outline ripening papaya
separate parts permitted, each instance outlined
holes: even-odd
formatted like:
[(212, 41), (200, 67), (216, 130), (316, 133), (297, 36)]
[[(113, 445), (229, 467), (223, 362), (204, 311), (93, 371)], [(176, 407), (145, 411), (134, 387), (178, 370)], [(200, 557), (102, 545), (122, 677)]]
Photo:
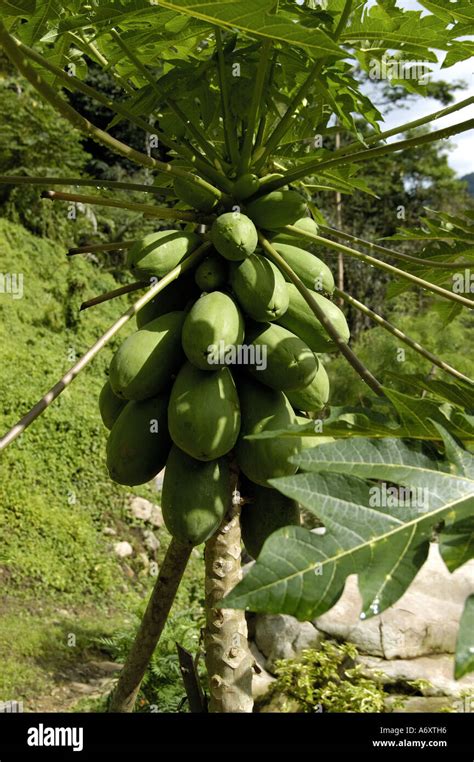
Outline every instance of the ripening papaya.
[(253, 347), (259, 348), (255, 355), (256, 362), (249, 365), (248, 370), (260, 382), (274, 389), (284, 391), (291, 389), (299, 389), (308, 386), (316, 375), (318, 365), (318, 361), (314, 353), (300, 338), (281, 326), (271, 323), (264, 323), (250, 328), (246, 335), (246, 343)]
[(305, 200), (300, 194), (295, 191), (289, 190), (276, 190), (251, 202), (246, 205), (246, 211), (248, 215), (258, 227), (270, 230), (275, 230), (286, 226), (292, 224), (306, 214), (307, 210), (307, 205)]
[(240, 406), (236, 388), (231, 372), (227, 367), (212, 372), (200, 370), (189, 363), (185, 363), (175, 380), (171, 393), (168, 411), (168, 422), (170, 434), (174, 443), (190, 456), (199, 460), (206, 461), (214, 460), (228, 453), (234, 446), (240, 430)]
[(186, 310), (186, 307), (200, 295), (196, 285), (192, 274), (185, 273), (176, 280), (169, 284), (163, 291), (158, 294), (137, 313), (136, 317), (137, 327), (140, 329), (153, 320), (169, 312)]
[(161, 503), (165, 525), (172, 536), (181, 543), (195, 546), (209, 539), (219, 527), (230, 505), (231, 496), (230, 473), (227, 461), (223, 458), (208, 462), (203, 462), (190, 457), (173, 444), (167, 461), (163, 483)]
[(109, 380), (107, 380), (101, 390), (99, 397), (99, 409), (102, 421), (105, 427), (110, 430), (121, 412), (127, 403), (126, 401), (116, 396), (113, 391)]
[(205, 213), (211, 212), (217, 204), (218, 200), (217, 196), (209, 190), (197, 184), (180, 177), (175, 179), (174, 184), (174, 191), (178, 199), (193, 208)]
[[(323, 444), (330, 443), (336, 441), (333, 437), (318, 435), (317, 436), (316, 432), (314, 436), (308, 435), (302, 436), (298, 438), (299, 447), (299, 451), (301, 451), (319, 446)], [(311, 419), (301, 416), (297, 416), (296, 424), (297, 423), (301, 425), (311, 423)]]
[(199, 236), (194, 233), (177, 230), (163, 230), (148, 235), (136, 242), (128, 251), (126, 264), (137, 279), (162, 278), (198, 247), (202, 242)]
[(232, 194), (237, 200), (244, 200), (252, 196), (259, 190), (260, 184), (259, 178), (254, 174), (249, 173), (241, 176), (234, 182)]
[[(290, 232), (285, 230), (280, 232), (276, 236), (272, 238), (272, 243), (282, 243), (296, 246), (304, 244), (306, 245), (311, 245), (311, 239), (301, 234), (300, 235), (295, 231)], [(306, 232), (314, 235), (318, 235), (319, 229), (317, 224), (311, 216), (306, 216), (296, 220), (293, 226), (299, 229), (302, 233)]]
[(241, 513), (241, 521), (242, 541), (248, 553), (255, 559), (260, 553), (264, 543), (269, 536), (277, 530), (290, 525), (300, 525), (301, 520), (298, 504), (293, 500), (283, 495), (275, 489), (261, 486), (246, 480), (240, 485), (240, 492), (245, 501)]
[(204, 259), (202, 263), (197, 268), (195, 274), (195, 282), (202, 292), (210, 292), (224, 288), (227, 282), (228, 276), (228, 271), (227, 264), (221, 256), (215, 255), (210, 255)]
[(222, 291), (214, 291), (201, 297), (192, 307), (185, 320), (182, 333), (182, 346), (189, 361), (201, 370), (214, 371), (220, 367), (224, 367), (226, 363), (223, 359), (222, 354), (227, 348), (242, 344), (244, 336), (244, 323), (241, 313), (233, 299)]
[(230, 267), (230, 282), (232, 289), (245, 313), (254, 320), (261, 322), (273, 321), (282, 315), (288, 307), (289, 299), (286, 284), (283, 276), (273, 262), (258, 254), (254, 254), (240, 263), (232, 263)]
[(285, 429), (296, 423), (296, 416), (288, 400), (283, 392), (271, 389), (248, 377), (243, 377), (239, 380), (238, 389), (241, 412), (241, 428), (235, 449), (238, 464), (245, 476), (254, 482), (263, 486), (268, 486), (268, 479), (295, 474), (298, 467), (288, 461), (290, 457), (296, 455), (299, 449), (297, 438), (278, 437), (266, 439), (246, 439), (247, 435), (252, 435), (267, 431)]
[(213, 244), (217, 251), (226, 259), (236, 261), (240, 261), (254, 253), (258, 243), (258, 235), (255, 226), (250, 218), (243, 214), (238, 212), (229, 212), (219, 216), (214, 222), (211, 229), (210, 236)]
[(115, 354), (110, 365), (109, 378), (113, 391), (119, 397), (129, 400), (142, 400), (156, 395), (166, 388), (184, 360), (181, 342), (181, 333), (186, 314), (180, 310), (163, 315), (149, 323), (126, 339)]
[(329, 293), (333, 293), (335, 286), (333, 274), (327, 265), (321, 260), (308, 251), (293, 245), (272, 241), (272, 245), (275, 249), (285, 260), (308, 288), (319, 292), (324, 291)]
[(328, 375), (323, 364), (319, 361), (318, 369), (312, 381), (305, 387), (287, 392), (288, 399), (294, 408), (306, 412), (316, 412), (322, 409), (327, 403), (329, 399), (330, 387)]
[[(314, 352), (321, 353), (337, 351), (337, 346), (331, 339), (322, 325), (313, 313), (305, 300), (293, 284), (289, 283), (287, 285), (289, 296), (289, 307), (282, 317), (277, 322), (299, 336)], [(344, 315), (340, 309), (331, 301), (315, 291), (311, 291), (311, 295), (324, 311), (326, 316), (332, 323), (346, 344), (350, 337), (350, 332)]]
[(168, 431), (167, 418), (168, 396), (163, 393), (155, 397), (140, 401), (130, 401), (124, 408), (113, 425), (107, 444), (107, 466), (111, 479), (122, 485), (133, 486), (147, 483), (159, 473), (165, 465), (171, 446), (171, 441)]

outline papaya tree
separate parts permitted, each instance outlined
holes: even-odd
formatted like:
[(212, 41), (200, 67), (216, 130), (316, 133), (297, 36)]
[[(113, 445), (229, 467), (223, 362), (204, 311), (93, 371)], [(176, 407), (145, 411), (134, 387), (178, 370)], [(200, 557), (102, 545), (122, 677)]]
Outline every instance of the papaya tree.
[[(317, 192), (369, 193), (369, 163), (472, 130), (473, 118), (425, 131), (417, 130), (472, 104), (473, 97), (387, 131), (382, 129), (383, 116), (361, 89), (357, 71), (384, 70), (388, 58), (397, 65), (396, 85), (424, 95), (428, 86), (406, 75), (414, 61), (454, 63), (471, 55), (472, 7), (463, 2), (421, 1), (425, 12), (404, 10), (393, 0), (376, 2), (267, 0), (193, 3), (189, 0), (66, 2), (17, 1), (1, 5), (0, 44), (13, 65), (57, 112), (87, 137), (148, 171), (148, 184), (75, 177), (2, 176), (1, 183), (41, 185), (49, 201), (116, 207), (156, 221), (156, 231), (136, 240), (84, 246), (68, 254), (124, 249), (132, 283), (84, 303), (84, 310), (135, 291), (145, 292), (0, 441), (0, 449), (12, 443), (60, 394), (131, 318), (136, 318), (138, 328), (115, 352), (99, 403), (102, 419), (109, 432), (106, 457), (111, 479), (128, 486), (146, 483), (166, 466), (162, 496), (163, 516), (172, 538), (137, 635), (110, 701), (111, 711), (132, 711), (141, 681), (164, 626), (193, 547), (205, 543), (206, 589), (206, 630), (204, 640), (211, 712), (251, 712), (253, 661), (247, 645), (246, 609), (309, 618), (329, 609), (338, 600), (348, 573), (358, 573), (366, 617), (379, 613), (404, 593), (424, 559), (433, 527), (442, 524), (441, 552), (451, 570), (469, 558), (473, 503), (472, 418), (464, 411), (472, 407), (472, 381), (334, 283), (334, 263), (340, 254), (391, 277), (398, 291), (421, 288), (433, 309), (451, 316), (472, 305), (471, 290), (453, 288), (453, 276), (472, 267), (473, 214), (454, 218), (434, 212), (415, 229), (401, 229), (400, 238), (418, 241), (423, 249), (414, 255), (331, 228), (312, 200)], [(348, 324), (336, 300), (357, 309), (452, 378), (453, 382), (417, 379), (424, 396), (408, 398), (382, 386), (351, 349)], [(323, 358), (338, 351), (367, 385), (372, 404), (362, 411), (321, 413), (331, 397)], [(370, 484), (382, 479), (406, 488), (427, 487), (429, 509), (396, 511), (369, 503)], [(93, 123), (70, 104), (70, 92), (96, 100), (111, 115), (107, 130)], [(472, 668), (472, 600), (463, 619), (456, 674)], [(120, 96), (114, 98), (87, 83), (87, 66), (91, 61), (113, 77)], [(300, 525), (299, 504), (316, 514), (326, 527), (326, 535), (318, 536)], [(126, 121), (142, 136), (143, 151), (118, 139), (114, 129)], [(241, 538), (256, 562), (241, 581)], [(143, 204), (113, 196), (113, 189), (144, 193)], [(81, 186), (96, 188), (94, 193), (79, 193)]]

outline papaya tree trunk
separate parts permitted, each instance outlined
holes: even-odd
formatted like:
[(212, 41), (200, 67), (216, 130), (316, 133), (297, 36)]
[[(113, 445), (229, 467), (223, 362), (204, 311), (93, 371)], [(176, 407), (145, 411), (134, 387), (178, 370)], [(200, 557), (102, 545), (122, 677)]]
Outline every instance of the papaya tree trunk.
[(240, 500), (236, 491), (237, 498), (233, 500), (232, 507), (218, 531), (206, 544), (205, 557), (206, 628), (204, 641), (206, 662), (210, 692), (209, 711), (217, 713), (250, 713), (253, 709), (252, 687), (253, 659), (248, 646), (248, 636), (245, 612), (240, 610), (218, 608), (216, 605), (242, 578), (241, 559)]
[(192, 548), (190, 545), (184, 545), (172, 539), (167, 551), (147, 607), (134, 641), (109, 702), (108, 711), (125, 713), (133, 711), (138, 692), (146, 670), (165, 625), (183, 575), (187, 565)]

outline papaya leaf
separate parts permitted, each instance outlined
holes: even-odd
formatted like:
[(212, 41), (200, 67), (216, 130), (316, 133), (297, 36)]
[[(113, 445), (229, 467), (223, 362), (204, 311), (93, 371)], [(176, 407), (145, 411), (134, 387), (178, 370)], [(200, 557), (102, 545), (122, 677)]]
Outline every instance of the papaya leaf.
[(0, 17), (19, 17), (26, 18), (34, 14), (36, 7), (36, 0), (3, 0), (3, 1), (0, 7)]
[(456, 648), (455, 665), (455, 678), (459, 679), (470, 672), (474, 671), (474, 594), (467, 598), (461, 619)]
[[(426, 455), (420, 449), (398, 441), (386, 440), (374, 443), (367, 438), (356, 442), (346, 441), (321, 445), (294, 458), (306, 470), (294, 476), (271, 480), (272, 485), (313, 513), (323, 522), (326, 532), (321, 536), (301, 527), (287, 527), (276, 532), (267, 539), (257, 560), (242, 580), (221, 603), (224, 607), (250, 609), (257, 612), (290, 614), (300, 619), (310, 619), (322, 614), (334, 605), (348, 575), (356, 572), (363, 603), (361, 617), (366, 618), (381, 613), (404, 593), (426, 558), (433, 528), (443, 520), (448, 526), (471, 517), (474, 510), (474, 479), (451, 474), (448, 461)], [(384, 480), (377, 484), (369, 480)]]
[(439, 535), (439, 548), (442, 558), (451, 573), (468, 561), (474, 558), (474, 516), (462, 521), (457, 522), (442, 530)]

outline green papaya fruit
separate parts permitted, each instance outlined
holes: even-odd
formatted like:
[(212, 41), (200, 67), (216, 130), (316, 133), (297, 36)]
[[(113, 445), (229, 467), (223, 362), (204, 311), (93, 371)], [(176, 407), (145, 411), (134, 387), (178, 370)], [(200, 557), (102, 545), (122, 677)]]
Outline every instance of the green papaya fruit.
[(230, 473), (226, 459), (220, 459), (209, 462), (204, 462), (193, 459), (173, 444), (167, 461), (163, 483), (161, 505), (166, 528), (175, 539), (184, 544), (198, 545), (211, 537), (220, 525), (230, 505), (231, 496)]
[(167, 386), (181, 365), (184, 358), (181, 343), (181, 334), (185, 316), (183, 311), (175, 311), (159, 317), (149, 323), (126, 339), (115, 354), (110, 365), (109, 377), (112, 389), (117, 396), (129, 400), (140, 400), (157, 395)]
[(296, 246), (281, 243), (272, 241), (272, 245), (279, 254), (281, 255), (307, 287), (318, 292), (325, 291), (329, 293), (333, 293), (335, 286), (333, 274), (327, 265), (321, 260), (309, 252)]
[[(272, 243), (282, 243), (296, 246), (306, 244), (304, 245), (311, 246), (311, 239), (295, 232), (290, 232), (285, 230), (272, 238)], [(303, 232), (307, 232), (317, 236), (319, 232), (319, 227), (312, 217), (306, 216), (297, 220), (293, 225), (295, 227)]]
[(283, 315), (288, 306), (289, 300), (286, 284), (283, 276), (273, 262), (258, 254), (253, 254), (242, 262), (230, 264), (230, 283), (239, 303), (247, 315), (258, 322), (272, 321)]
[(159, 473), (165, 465), (171, 446), (171, 441), (168, 431), (167, 418), (168, 396), (163, 394), (145, 400), (128, 402), (113, 425), (107, 444), (107, 466), (111, 479), (122, 485), (134, 486), (147, 483)]
[(251, 255), (256, 249), (258, 242), (258, 236), (256, 228), (251, 219), (242, 213), (236, 212), (229, 212), (219, 216), (214, 222), (211, 229), (210, 235), (213, 245), (220, 254), (227, 259), (236, 261), (240, 261)]
[[(277, 322), (299, 336), (314, 352), (321, 353), (337, 351), (337, 346), (328, 335), (322, 325), (317, 319), (296, 287), (292, 283), (287, 284), (289, 296), (289, 307), (282, 317)], [(344, 314), (334, 303), (315, 291), (311, 291), (312, 296), (319, 305), (324, 309), (325, 313), (343, 339), (346, 344), (349, 340), (350, 332)]]
[(214, 291), (201, 297), (192, 307), (185, 320), (182, 333), (182, 343), (185, 354), (191, 363), (202, 370), (213, 371), (226, 365), (221, 355), (226, 348), (241, 345), (244, 337), (244, 323), (240, 311), (232, 298), (220, 291)]
[(300, 525), (300, 511), (297, 503), (274, 489), (254, 484), (247, 479), (240, 487), (240, 492), (245, 500), (241, 513), (241, 521), (242, 541), (247, 551), (255, 560), (258, 556), (267, 538), (277, 530), (290, 525)]
[(295, 191), (289, 190), (277, 190), (248, 203), (246, 206), (246, 211), (248, 215), (258, 227), (270, 230), (281, 228), (293, 223), (305, 215), (307, 211), (307, 205), (305, 200), (300, 194)]
[(260, 184), (259, 178), (254, 174), (249, 173), (241, 176), (235, 181), (233, 188), (233, 196), (238, 200), (244, 200), (252, 196), (259, 190)]
[(176, 178), (174, 182), (174, 191), (178, 199), (193, 208), (205, 213), (211, 212), (217, 204), (218, 199), (216, 195), (201, 186), (182, 178)]
[(99, 396), (99, 409), (102, 421), (105, 427), (110, 430), (121, 412), (127, 403), (126, 401), (116, 396), (113, 391), (108, 379), (103, 386)]
[(306, 412), (316, 412), (322, 409), (327, 403), (329, 399), (330, 387), (328, 375), (323, 364), (319, 361), (318, 369), (315, 376), (308, 386), (302, 388), (297, 390), (287, 391), (287, 397), (294, 408)]
[[(275, 172), (274, 173), (270, 173), (260, 178), (260, 187), (261, 187), (265, 184), (266, 184), (275, 180), (279, 180), (283, 178), (283, 174)], [(288, 190), (290, 186), (286, 185), (279, 189), (281, 190)]]
[(234, 446), (240, 430), (240, 406), (236, 388), (230, 369), (224, 368), (211, 372), (200, 370), (187, 362), (179, 372), (172, 389), (168, 411), (168, 419), (170, 435), (174, 443), (190, 456), (199, 460), (206, 461), (214, 460), (228, 453)]
[(208, 293), (225, 287), (228, 277), (228, 270), (227, 265), (224, 259), (217, 255), (210, 255), (203, 260), (196, 270), (195, 275), (195, 281), (198, 287), (204, 292)]
[(259, 362), (248, 366), (248, 370), (260, 382), (274, 389), (284, 391), (291, 389), (299, 389), (308, 386), (316, 375), (318, 365), (318, 361), (314, 353), (300, 338), (281, 326), (271, 323), (264, 323), (253, 327), (248, 330), (246, 336), (246, 344), (261, 348), (257, 357), (262, 358)]
[(198, 298), (199, 293), (192, 274), (185, 273), (170, 284), (139, 311), (136, 316), (137, 328), (142, 328), (153, 320), (169, 312), (185, 310), (190, 301)]
[[(319, 435), (315, 434), (314, 436), (302, 436), (298, 439), (300, 451), (307, 449), (311, 449), (315, 447), (326, 443), (330, 443), (336, 441), (333, 437)], [(311, 419), (301, 416), (297, 416), (296, 422), (301, 425), (310, 423)]]
[(136, 242), (129, 250), (127, 255), (126, 264), (135, 277), (139, 280), (145, 280), (151, 278), (162, 278), (198, 247), (202, 242), (201, 238), (194, 233), (175, 230), (163, 230), (148, 235)]
[(271, 389), (248, 377), (241, 377), (238, 388), (241, 411), (241, 428), (235, 449), (238, 464), (245, 476), (254, 482), (263, 486), (268, 486), (268, 479), (295, 474), (298, 467), (287, 460), (299, 451), (298, 440), (290, 438), (246, 439), (248, 435), (258, 434), (264, 431), (284, 429), (296, 423), (296, 416), (288, 400), (283, 392)]

